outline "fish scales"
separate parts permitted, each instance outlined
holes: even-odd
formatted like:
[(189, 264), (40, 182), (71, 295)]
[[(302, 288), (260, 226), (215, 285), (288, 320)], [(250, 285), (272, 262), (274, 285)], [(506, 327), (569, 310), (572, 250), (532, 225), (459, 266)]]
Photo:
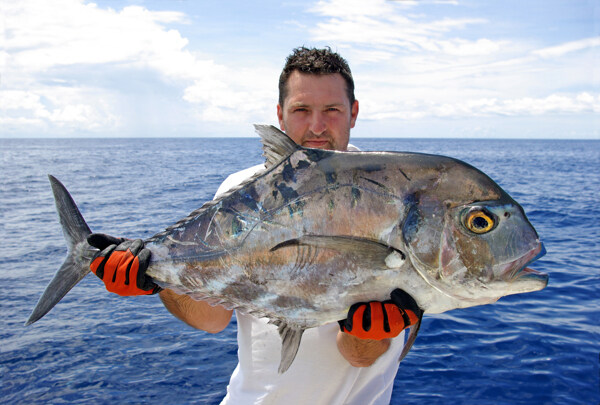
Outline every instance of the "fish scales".
[[(260, 297), (263, 311), (275, 314), (270, 316), (286, 318), (288, 324), (305, 327), (316, 326), (326, 320), (330, 322), (342, 318), (350, 305), (358, 301), (374, 298), (374, 291), (382, 299), (388, 296), (393, 274), (385, 275), (357, 265), (372, 266), (373, 260), (357, 260), (357, 254), (340, 255), (340, 251), (319, 247), (292, 247), (273, 252), (271, 248), (281, 242), (307, 235), (333, 236), (342, 235), (372, 240), (390, 240), (395, 225), (401, 220), (405, 207), (402, 196), (402, 188), (408, 188), (408, 184), (401, 185), (397, 180), (394, 187), (381, 188), (386, 176), (389, 183), (385, 162), (376, 168), (371, 161), (352, 170), (337, 171), (334, 166), (321, 171), (311, 154), (299, 151), (271, 170), (197, 216), (183, 228), (177, 228), (148, 245), (156, 261), (164, 263), (184, 257), (190, 258), (189, 249), (210, 252), (226, 252), (210, 262), (202, 261), (186, 268), (199, 275), (191, 276), (186, 272), (186, 280), (192, 280), (192, 285), (171, 283), (151, 266), (148, 273), (158, 282), (188, 293), (195, 293), (198, 287), (211, 296), (248, 302), (249, 306)], [(298, 312), (298, 301), (291, 297), (299, 299), (310, 306), (312, 314), (306, 310)], [(193, 270), (200, 267), (209, 268), (213, 279), (207, 281), (206, 272)], [(246, 195), (259, 196), (252, 204), (247, 203)], [(281, 194), (267, 190), (294, 190)], [(359, 287), (348, 290), (347, 286), (353, 284)], [(374, 283), (383, 284), (375, 289)], [(404, 246), (392, 246), (399, 250)], [(208, 223), (209, 229), (203, 227)]]

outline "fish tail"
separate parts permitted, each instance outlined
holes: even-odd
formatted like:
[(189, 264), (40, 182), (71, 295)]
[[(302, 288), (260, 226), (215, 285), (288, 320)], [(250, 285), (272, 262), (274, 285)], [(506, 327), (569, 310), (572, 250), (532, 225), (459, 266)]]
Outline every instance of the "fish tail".
[(55, 177), (48, 175), (51, 185), (59, 218), (67, 245), (68, 249), (67, 257), (46, 288), (31, 314), (25, 325), (30, 325), (44, 316), (85, 276), (90, 272), (89, 262), (94, 251), (87, 242), (87, 236), (92, 233), (67, 189)]

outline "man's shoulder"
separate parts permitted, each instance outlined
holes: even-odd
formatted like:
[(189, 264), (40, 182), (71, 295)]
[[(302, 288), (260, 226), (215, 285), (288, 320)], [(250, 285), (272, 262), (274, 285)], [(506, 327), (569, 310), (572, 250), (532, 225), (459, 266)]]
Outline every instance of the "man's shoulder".
[(215, 195), (215, 198), (226, 192), (232, 188), (240, 184), (261, 170), (264, 170), (265, 168), (264, 164), (259, 164), (254, 166), (253, 166), (234, 173), (229, 175), (223, 182), (219, 187)]

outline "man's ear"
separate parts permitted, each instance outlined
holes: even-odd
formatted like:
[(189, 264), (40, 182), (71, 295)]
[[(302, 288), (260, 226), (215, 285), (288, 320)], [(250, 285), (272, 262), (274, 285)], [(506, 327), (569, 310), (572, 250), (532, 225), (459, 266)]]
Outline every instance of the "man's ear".
[(283, 109), (280, 104), (277, 104), (277, 115), (279, 123), (280, 129), (283, 131), (285, 131), (284, 123), (283, 118)]
[(359, 104), (358, 100), (355, 100), (351, 107), (351, 128), (354, 128), (358, 114), (359, 110)]

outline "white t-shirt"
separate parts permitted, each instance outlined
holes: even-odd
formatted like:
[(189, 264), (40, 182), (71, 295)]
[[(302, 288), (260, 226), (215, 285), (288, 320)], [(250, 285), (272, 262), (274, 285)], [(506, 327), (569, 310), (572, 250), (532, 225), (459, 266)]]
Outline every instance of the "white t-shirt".
[[(277, 374), (281, 353), (281, 340), (276, 326), (268, 324), (266, 319), (260, 319), (236, 311), (237, 324), (238, 354), (239, 362), (231, 377), (227, 390), (227, 394), (221, 404), (233, 405), (258, 404), (293, 404), (326, 405), (345, 404), (362, 405), (389, 404), (393, 387), (393, 382), (399, 366), (399, 358), (404, 345), (404, 333), (393, 339), (389, 349), (371, 367), (359, 368), (351, 366), (342, 356), (337, 348), (336, 337), (339, 330), (338, 324), (334, 323), (311, 329), (305, 331), (296, 357), (290, 368), (284, 374)], [(265, 167), (261, 164), (230, 175), (218, 189), (216, 196), (222, 194)], [(359, 150), (350, 145), (348, 150)]]

